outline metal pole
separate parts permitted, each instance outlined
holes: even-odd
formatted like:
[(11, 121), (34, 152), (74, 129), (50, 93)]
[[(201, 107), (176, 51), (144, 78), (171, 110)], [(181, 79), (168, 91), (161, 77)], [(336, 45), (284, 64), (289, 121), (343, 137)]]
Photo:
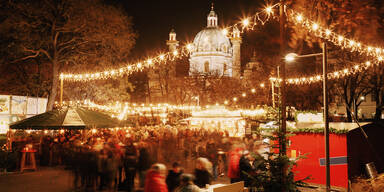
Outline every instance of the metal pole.
[(60, 104), (62, 107), (63, 103), (63, 78), (61, 78), (60, 83)]
[[(282, 79), (280, 87), (281, 87), (281, 118), (282, 122), (281, 123), (281, 131), (282, 137), (279, 142), (280, 150), (279, 148), (280, 155), (286, 155), (286, 145), (285, 141), (286, 127), (286, 85), (285, 78), (286, 80), (285, 67), (285, 60), (281, 60), (281, 66), (280, 71), (281, 69), (281, 75)], [(281, 58), (283, 58), (285, 51), (285, 14), (284, 12), (285, 4), (284, 0), (280, 0), (280, 5), (279, 9), (280, 13), (280, 38), (281, 42), (280, 49)]]
[[(280, 62), (281, 66), (280, 71), (281, 69), (281, 75), (282, 77), (280, 86), (281, 94), (281, 123), (279, 139), (279, 156), (285, 156), (286, 154), (286, 136), (285, 138), (286, 132), (286, 83), (285, 60), (281, 59)], [(286, 20), (284, 11), (285, 7), (285, 0), (280, 0), (279, 12), (280, 16), (280, 39), (281, 43), (280, 48), (280, 54), (282, 59), (283, 58), (285, 54), (285, 42), (286, 44), (285, 35), (285, 20)], [(288, 190), (285, 188), (286, 178), (286, 172), (287, 168), (286, 166), (282, 166), (280, 172), (281, 170), (281, 190), (279, 190), (283, 192)]]
[(272, 105), (274, 109), (275, 107), (275, 93), (274, 89), (275, 87), (274, 82), (275, 81), (271, 80), (272, 88)]
[(354, 107), (353, 111), (354, 109), (354, 114), (353, 115), (355, 116), (354, 121), (356, 124), (358, 116), (357, 111), (356, 99), (354, 97), (353, 102)]
[(324, 126), (325, 132), (324, 130), (325, 138), (325, 152), (326, 158), (325, 156), (326, 172), (326, 191), (329, 192), (331, 188), (330, 187), (330, 160), (329, 141), (329, 129), (328, 110), (328, 93), (327, 80), (328, 82), (327, 73), (327, 45), (325, 41), (323, 43), (323, 90), (324, 118)]

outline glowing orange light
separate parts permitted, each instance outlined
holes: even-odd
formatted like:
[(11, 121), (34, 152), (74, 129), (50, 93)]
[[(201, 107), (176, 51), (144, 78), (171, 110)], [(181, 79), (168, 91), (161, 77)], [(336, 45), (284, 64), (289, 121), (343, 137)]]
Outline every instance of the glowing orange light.
[(314, 23), (312, 26), (313, 31), (314, 30), (317, 30), (319, 27), (317, 23)]
[(226, 28), (222, 29), (222, 31), (223, 35), (227, 35), (228, 34), (228, 30)]
[(268, 6), (269, 7), (265, 7), (267, 8), (265, 9), (268, 14), (271, 14), (272, 12), (272, 7)]
[(242, 23), (245, 27), (249, 25), (249, 20), (248, 19), (244, 19), (243, 21), (242, 19)]
[(300, 22), (304, 19), (303, 18), (301, 14), (300, 14), (296, 16), (296, 20)]
[(328, 29), (326, 29), (325, 33), (328, 37), (331, 33), (332, 32)]

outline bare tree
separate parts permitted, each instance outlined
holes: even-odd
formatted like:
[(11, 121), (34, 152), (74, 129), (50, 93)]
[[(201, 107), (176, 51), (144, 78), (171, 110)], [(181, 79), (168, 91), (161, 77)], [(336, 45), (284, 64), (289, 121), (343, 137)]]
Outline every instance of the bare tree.
[(12, 12), (1, 24), (1, 27), (7, 31), (8, 38), (13, 40), (9, 43), (10, 47), (18, 50), (18, 54), (14, 55), (14, 59), (13, 64), (33, 58), (37, 58), (50, 64), (50, 78), (51, 86), (49, 91), (48, 104), (48, 110), (52, 109), (57, 93), (59, 78), (59, 71), (64, 70), (68, 72), (84, 72), (104, 69), (113, 65), (118, 66), (121, 62), (126, 61), (130, 50), (134, 44), (136, 35), (133, 31), (131, 19), (120, 9), (112, 6), (103, 4), (100, 0), (95, 1), (91, 0), (78, 1), (72, 0), (47, 0), (43, 1), (3, 1)]

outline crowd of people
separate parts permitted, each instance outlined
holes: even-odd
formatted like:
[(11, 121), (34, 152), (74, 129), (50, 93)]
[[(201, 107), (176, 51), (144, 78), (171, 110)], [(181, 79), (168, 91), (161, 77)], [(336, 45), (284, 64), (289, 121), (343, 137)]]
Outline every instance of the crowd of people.
[[(39, 146), (40, 165), (63, 165), (73, 171), (73, 187), (79, 191), (95, 191), (99, 190), (114, 191), (118, 190), (129, 191), (140, 189), (147, 192), (180, 191), (199, 191), (209, 185), (220, 176), (228, 176), (232, 182), (244, 180), (247, 187), (252, 184), (250, 175), (257, 174), (256, 159), (254, 154), (258, 153), (260, 146), (260, 139), (255, 135), (249, 138), (230, 137), (225, 131), (217, 130), (196, 129), (194, 130), (183, 127), (157, 126), (143, 126), (134, 128), (114, 129), (106, 129), (94, 131), (78, 130), (67, 131), (56, 134), (46, 134), (41, 137)], [(135, 180), (140, 181), (135, 184)]]

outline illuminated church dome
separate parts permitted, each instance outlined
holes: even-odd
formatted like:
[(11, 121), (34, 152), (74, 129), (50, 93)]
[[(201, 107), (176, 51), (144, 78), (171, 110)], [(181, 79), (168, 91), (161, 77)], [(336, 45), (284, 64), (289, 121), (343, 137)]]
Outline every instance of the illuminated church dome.
[(231, 45), (229, 38), (224, 35), (221, 30), (220, 30), (216, 27), (209, 27), (205, 29), (204, 29), (197, 34), (195, 38), (193, 43), (195, 48), (193, 54), (197, 55), (202, 53), (203, 54), (206, 52), (217, 52), (223, 54), (228, 54), (229, 56), (232, 54)]
[(190, 75), (201, 74), (206, 74), (224, 76), (228, 76), (232, 77), (233, 52), (232, 45), (229, 38), (218, 28), (218, 19), (217, 15), (214, 11), (212, 6), (211, 10), (207, 17), (207, 27), (198, 33), (195, 37), (193, 43), (193, 49), (189, 60), (190, 62), (190, 69), (189, 71)]

